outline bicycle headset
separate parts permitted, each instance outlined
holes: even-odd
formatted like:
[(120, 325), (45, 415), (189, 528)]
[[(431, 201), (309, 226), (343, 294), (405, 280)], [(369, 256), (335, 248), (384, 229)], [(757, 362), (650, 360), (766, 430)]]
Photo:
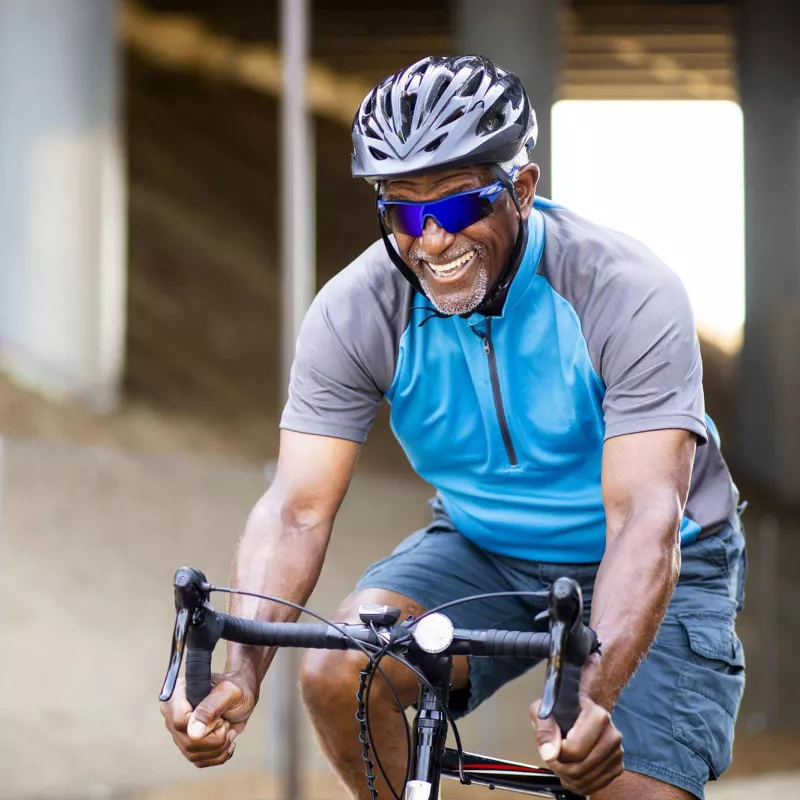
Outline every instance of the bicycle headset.
[[(502, 302), (525, 250), (527, 232), (514, 182), (518, 169), (529, 161), (538, 133), (535, 113), (519, 78), (478, 54), (452, 57), (427, 57), (383, 80), (363, 101), (355, 117), (352, 130), (352, 176), (367, 179), (377, 190), (379, 200), (384, 180), (463, 166), (484, 164), (508, 192), (515, 205), (519, 220), (518, 231), (508, 264), (475, 311), (487, 312)], [(392, 262), (419, 293), (424, 293), (419, 281), (391, 243), (383, 216), (378, 213), (382, 239)]]

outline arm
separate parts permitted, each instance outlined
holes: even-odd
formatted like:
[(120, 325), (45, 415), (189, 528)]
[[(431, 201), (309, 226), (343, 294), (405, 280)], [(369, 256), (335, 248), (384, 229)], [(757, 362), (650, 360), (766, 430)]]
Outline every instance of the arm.
[(680, 570), (679, 528), (688, 491), (696, 444), (694, 435), (688, 431), (667, 429), (626, 435), (607, 440), (603, 456), (603, 495), (607, 519), (606, 549), (596, 578), (591, 619), (602, 646), (602, 656), (596, 656), (583, 668), (581, 714), (565, 741), (552, 718), (540, 721), (537, 717), (539, 702), (535, 703), (531, 712), (542, 757), (560, 777), (564, 786), (585, 795), (593, 795), (623, 772), (622, 737), (613, 724), (609, 713), (654, 639), (674, 589)]
[[(282, 597), (300, 604), (306, 603), (318, 579), (335, 517), (346, 492), (356, 463), (360, 445), (352, 441), (283, 430), (275, 480), (251, 512), (234, 560), (232, 586)], [(193, 711), (186, 698), (184, 680), (180, 681), (170, 701), (161, 705), (167, 728), (184, 756), (199, 768), (224, 764), (233, 754), (236, 737), (244, 730), (258, 699), (260, 686), (276, 650), (229, 644), (224, 674), (213, 676), (214, 685), (210, 694)], [(297, 619), (298, 612), (286, 606), (234, 595), (231, 600), (230, 613), (248, 618), (272, 621)]]
[[(236, 553), (232, 570), (232, 586), (281, 597), (305, 605), (318, 580), (336, 514), (348, 488), (360, 448), (357, 443), (341, 439), (303, 434), (285, 430), (281, 434), (280, 453), (274, 482), (252, 510)], [(233, 676), (256, 695), (276, 650), (228, 643), (225, 674)], [(267, 621), (294, 621), (300, 613), (287, 606), (274, 604), (254, 598), (232, 595), (229, 613), (237, 616)]]
[(661, 430), (616, 437), (606, 441), (603, 457), (603, 497), (607, 521), (606, 550), (596, 578), (590, 625), (596, 629), (604, 654), (594, 659), (584, 670), (581, 689), (596, 702), (610, 711), (652, 643), (670, 600), (680, 572), (680, 552), (679, 529), (688, 492), (696, 444), (695, 435), (684, 430)]

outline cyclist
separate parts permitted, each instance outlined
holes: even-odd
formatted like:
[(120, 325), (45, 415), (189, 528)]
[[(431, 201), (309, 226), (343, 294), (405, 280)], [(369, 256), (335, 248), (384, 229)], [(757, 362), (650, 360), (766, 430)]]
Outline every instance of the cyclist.
[[(317, 581), (334, 521), (378, 405), (387, 397), (394, 431), (418, 474), (436, 488), (432, 523), (368, 569), (333, 619), (356, 622), (362, 603), (388, 603), (409, 614), (476, 592), (541, 589), (561, 574), (579, 580), (603, 650), (583, 671), (581, 716), (567, 738), (531, 708), (540, 755), (567, 787), (602, 800), (702, 798), (706, 781), (719, 777), (730, 763), (734, 723), (745, 681), (742, 649), (733, 624), (743, 595), (744, 541), (737, 513), (738, 496), (720, 452), (717, 432), (704, 411), (700, 353), (688, 299), (678, 278), (639, 242), (598, 226), (534, 194), (540, 169), (529, 159), (538, 133), (534, 113), (519, 78), (479, 56), (424, 59), (382, 81), (364, 100), (353, 123), (352, 173), (374, 184), (382, 237), (323, 288), (303, 322), (283, 420), (277, 477), (250, 517), (234, 563), (233, 584), (305, 603)], [(184, 756), (201, 767), (225, 763), (252, 712), (273, 653), (234, 644), (211, 695), (192, 713), (180, 690), (162, 712)], [(323, 749), (353, 796), (367, 796), (354, 710), (361, 654), (312, 650), (303, 661), (302, 692)], [(465, 714), (532, 664), (518, 660), (462, 659), (455, 664), (451, 702), (455, 715)], [(448, 610), (457, 626), (532, 629), (540, 607), (532, 600), (503, 597)], [(399, 714), (387, 689), (376, 684), (372, 716), (375, 741), (395, 783), (403, 779), (405, 742)], [(253, 599), (233, 598), (232, 614), (272, 620), (293, 619), (292, 611)], [(417, 682), (396, 664), (387, 669), (408, 706), (416, 700)]]

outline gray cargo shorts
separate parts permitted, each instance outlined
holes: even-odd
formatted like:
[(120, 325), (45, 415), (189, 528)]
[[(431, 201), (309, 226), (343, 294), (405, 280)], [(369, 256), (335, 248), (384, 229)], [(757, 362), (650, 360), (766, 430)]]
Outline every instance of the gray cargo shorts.
[[(735, 618), (743, 603), (746, 566), (744, 535), (737, 515), (721, 532), (682, 547), (682, 566), (679, 581), (663, 622), (648, 655), (623, 692), (611, 716), (623, 736), (625, 768), (679, 787), (703, 799), (706, 781), (717, 779), (731, 763), (735, 722), (745, 683), (745, 664), (742, 645), (735, 631)], [(479, 548), (455, 530), (434, 499), (434, 520), (428, 527), (409, 536), (387, 557), (367, 568), (356, 589), (381, 588), (401, 593), (427, 608), (473, 594), (504, 591), (544, 589), (561, 575), (573, 578), (582, 588), (588, 622), (598, 564), (544, 564), (495, 555)], [(447, 610), (456, 627), (541, 630), (533, 618), (546, 607), (540, 599), (507, 597), (468, 603)], [(473, 658), (470, 664), (470, 688), (450, 695), (454, 717), (469, 713), (502, 686), (539, 663), (533, 660)]]

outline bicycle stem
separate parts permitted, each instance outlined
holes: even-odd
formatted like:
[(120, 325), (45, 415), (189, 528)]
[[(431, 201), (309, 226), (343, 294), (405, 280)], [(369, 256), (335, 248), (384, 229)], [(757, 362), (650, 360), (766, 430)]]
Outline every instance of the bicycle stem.
[(452, 672), (452, 657), (448, 655), (426, 655), (414, 658), (414, 663), (431, 683), (433, 690), (425, 684), (421, 684), (418, 704), (418, 709), (414, 724), (414, 739), (416, 747), (411, 773), (412, 777), (406, 787), (405, 800), (434, 800), (438, 798), (448, 727), (447, 719), (440, 707), (448, 704)]

